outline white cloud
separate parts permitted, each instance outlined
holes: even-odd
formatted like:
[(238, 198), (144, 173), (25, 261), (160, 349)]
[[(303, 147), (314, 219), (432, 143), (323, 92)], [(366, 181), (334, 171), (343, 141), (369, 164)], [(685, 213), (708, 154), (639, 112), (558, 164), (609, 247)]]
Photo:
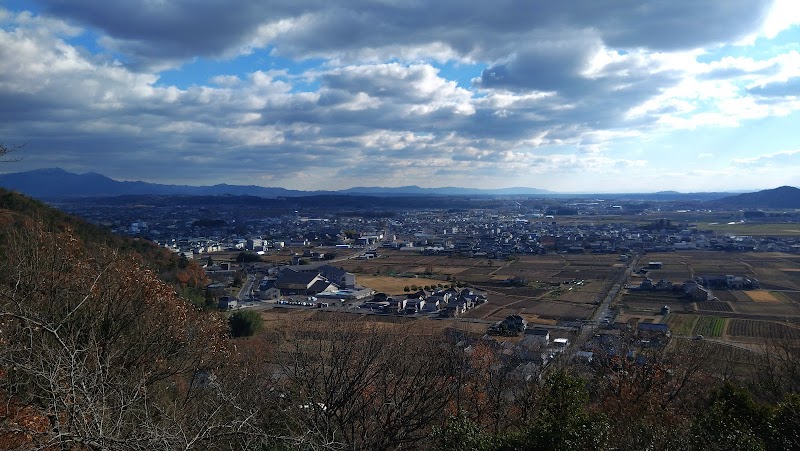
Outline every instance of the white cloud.
[(768, 38), (772, 39), (781, 32), (795, 25), (800, 25), (800, 4), (795, 0), (775, 0), (764, 21), (761, 29), (761, 33)]
[(782, 165), (788, 163), (792, 164), (794, 166), (800, 166), (800, 150), (786, 150), (777, 152), (759, 155), (753, 157), (743, 158), (737, 158), (733, 160), (733, 163), (737, 165), (758, 166), (763, 166)]
[[(163, 182), (175, 177), (175, 170), (163, 161), (183, 161), (182, 172), (204, 179), (233, 174), (281, 183), (327, 184), (331, 172), (343, 175), (375, 173), (374, 183), (407, 182), (410, 169), (418, 184), (462, 184), (465, 176), (489, 185), (534, 174), (551, 183), (602, 181), (634, 171), (647, 172), (648, 151), (627, 154), (619, 148), (677, 129), (740, 127), (752, 120), (788, 115), (800, 108), (793, 83), (800, 79), (800, 55), (788, 51), (765, 59), (754, 56), (723, 57), (707, 61), (718, 44), (728, 43), (761, 29), (760, 12), (767, 4), (760, 0), (732, 0), (720, 3), (679, 0), (630, 8), (614, 3), (583, 2), (580, 8), (553, 1), (532, 9), (526, 2), (511, 0), (503, 5), (475, 2), (369, 3), (357, 9), (342, 4), (306, 1), (255, 3), (244, 0), (113, 4), (86, 0), (63, 2), (42, 1), (46, 14), (4, 13), (0, 19), (0, 130), (5, 140), (28, 142), (39, 149), (41, 160), (106, 172), (116, 165)], [(198, 57), (218, 62), (221, 69), (188, 86), (165, 86), (163, 68), (179, 66)], [(90, 31), (117, 59), (78, 46)], [(484, 72), (451, 80), (458, 62), (474, 64)], [(253, 59), (234, 61), (228, 72), (224, 59), (251, 54)], [(273, 67), (273, 62), (288, 60), (293, 67)], [(789, 26), (782, 23), (763, 26), (772, 30)], [(108, 162), (107, 169), (87, 167)]]

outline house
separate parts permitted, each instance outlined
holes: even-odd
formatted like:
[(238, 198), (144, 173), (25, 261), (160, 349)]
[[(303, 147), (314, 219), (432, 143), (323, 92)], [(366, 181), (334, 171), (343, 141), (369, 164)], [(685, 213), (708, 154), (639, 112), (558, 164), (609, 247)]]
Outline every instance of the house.
[(443, 291), (439, 291), (431, 295), (426, 298), (426, 302), (431, 304), (435, 304), (438, 310), (444, 308), (447, 304), (451, 297), (451, 295)]
[(593, 352), (587, 351), (578, 351), (575, 355), (575, 360), (581, 361), (582, 362), (591, 363), (594, 355)]
[(468, 301), (459, 297), (448, 302), (443, 311), (446, 317), (456, 317), (460, 316), (468, 311), (471, 306), (470, 306)]
[(526, 330), (528, 323), (524, 318), (519, 315), (510, 315), (505, 319), (503, 321), (508, 327), (511, 330), (517, 331), (518, 333), (522, 333)]
[(688, 283), (683, 286), (685, 296), (694, 301), (708, 301), (716, 299), (716, 298), (711, 291), (695, 283), (695, 284)]
[(267, 277), (265, 276), (260, 283), (258, 289), (258, 297), (261, 299), (277, 299), (281, 296), (280, 289), (276, 285), (276, 279), (271, 277)]
[(742, 276), (728, 275), (702, 275), (697, 278), (697, 282), (708, 288), (734, 289), (738, 290), (745, 289), (757, 289), (760, 285), (757, 279)]
[(317, 268), (317, 271), (325, 278), (342, 288), (353, 288), (356, 284), (356, 279), (354, 274), (348, 272), (341, 268), (330, 265), (322, 265)]
[(387, 296), (386, 301), (388, 304), (386, 311), (396, 313), (398, 313), (400, 309), (401, 304), (401, 300), (400, 299), (396, 299), (392, 297), (388, 297)]
[(401, 302), (401, 310), (405, 311), (406, 313), (411, 314), (417, 313), (423, 310), (425, 306), (425, 301), (416, 297), (410, 297)]
[(650, 323), (640, 322), (637, 326), (637, 335), (641, 338), (650, 338), (658, 336), (669, 337), (671, 336), (671, 332), (668, 324), (664, 323)]
[(526, 334), (517, 344), (517, 356), (524, 360), (532, 360), (536, 358), (546, 346), (539, 337), (532, 334)]
[(532, 361), (520, 365), (509, 373), (508, 377), (513, 380), (520, 381), (529, 382), (533, 380), (537, 380), (541, 378), (542, 364)]
[(445, 303), (435, 296), (431, 296), (424, 300), (424, 311), (429, 312), (438, 312)]
[(557, 338), (553, 340), (553, 347), (556, 352), (564, 352), (567, 348), (569, 344), (569, 340), (566, 338)]
[(655, 289), (658, 290), (667, 291), (673, 289), (673, 283), (670, 281), (665, 279), (661, 279), (657, 284), (656, 282)]
[(542, 328), (536, 327), (538, 328), (534, 328), (530, 334), (534, 339), (542, 345), (547, 346), (549, 343), (550, 335), (548, 330)]
[(237, 299), (229, 296), (224, 296), (219, 299), (218, 306), (218, 310), (232, 310), (238, 308), (239, 304)]
[(423, 289), (421, 289), (416, 292), (412, 293), (407, 296), (412, 297), (413, 297), (425, 300), (426, 299), (432, 294), (428, 291)]
[(338, 290), (338, 287), (317, 272), (299, 272), (289, 269), (285, 269), (278, 274), (275, 285), (280, 291), (281, 295), (314, 295), (320, 293), (329, 292)]

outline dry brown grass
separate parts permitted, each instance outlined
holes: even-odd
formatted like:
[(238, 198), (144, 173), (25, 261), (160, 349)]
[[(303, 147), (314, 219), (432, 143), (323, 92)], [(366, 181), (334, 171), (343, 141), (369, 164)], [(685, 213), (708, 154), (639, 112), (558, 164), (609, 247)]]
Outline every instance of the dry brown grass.
[(780, 302), (773, 294), (768, 291), (756, 290), (751, 290), (744, 292), (749, 298), (756, 302), (760, 302), (771, 303)]
[(375, 290), (377, 292), (383, 292), (391, 295), (404, 294), (404, 287), (415, 285), (421, 287), (440, 284), (446, 284), (441, 280), (422, 278), (403, 278), (387, 276), (358, 275), (357, 280), (359, 284)]

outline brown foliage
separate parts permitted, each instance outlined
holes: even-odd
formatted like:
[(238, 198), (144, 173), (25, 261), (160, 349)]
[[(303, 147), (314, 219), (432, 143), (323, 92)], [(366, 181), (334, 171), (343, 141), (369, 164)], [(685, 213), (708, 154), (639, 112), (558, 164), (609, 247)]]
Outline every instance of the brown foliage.
[(282, 372), (287, 376), (282, 386), (287, 394), (286, 416), (295, 420), (286, 425), (294, 437), (306, 437), (309, 442), (326, 447), (346, 446), (356, 449), (391, 449), (419, 444), (436, 425), (441, 425), (446, 415), (446, 407), (458, 388), (448, 377), (455, 371), (459, 358), (454, 348), (443, 344), (441, 339), (410, 328), (403, 330), (377, 330), (374, 326), (348, 321), (333, 321), (315, 330), (296, 330), (289, 339), (290, 350), (283, 361)]
[(0, 370), (0, 393), (7, 408), (0, 420), (0, 437), (7, 445), (25, 449), (57, 446), (75, 449), (143, 449), (210, 448), (215, 436), (231, 433), (238, 423), (222, 414), (235, 407), (197, 380), (198, 374), (212, 374), (230, 354), (224, 321), (197, 312), (151, 271), (141, 267), (137, 260), (100, 245), (90, 250), (69, 230), (51, 232), (34, 223), (28, 228), (11, 230), (0, 265)]

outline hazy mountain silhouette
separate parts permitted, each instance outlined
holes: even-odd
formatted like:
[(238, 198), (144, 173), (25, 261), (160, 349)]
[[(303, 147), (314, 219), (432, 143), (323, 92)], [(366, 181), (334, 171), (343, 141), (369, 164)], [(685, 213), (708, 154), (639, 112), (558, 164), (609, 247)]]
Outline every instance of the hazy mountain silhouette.
[(0, 186), (21, 192), (30, 196), (40, 198), (97, 197), (132, 195), (242, 195), (272, 198), (279, 197), (294, 197), (327, 194), (390, 196), (421, 195), (519, 195), (548, 194), (552, 192), (546, 190), (530, 188), (478, 189), (453, 187), (431, 188), (421, 188), (417, 186), (410, 186), (389, 188), (377, 187), (360, 187), (337, 191), (308, 191), (292, 190), (276, 187), (267, 187), (220, 184), (209, 186), (173, 185), (149, 183), (138, 181), (117, 181), (97, 173), (74, 174), (59, 168), (33, 170), (19, 173), (0, 174)]
[(738, 208), (800, 208), (800, 189), (789, 186), (782, 186), (777, 188), (725, 197), (715, 201), (714, 205), (721, 205)]

